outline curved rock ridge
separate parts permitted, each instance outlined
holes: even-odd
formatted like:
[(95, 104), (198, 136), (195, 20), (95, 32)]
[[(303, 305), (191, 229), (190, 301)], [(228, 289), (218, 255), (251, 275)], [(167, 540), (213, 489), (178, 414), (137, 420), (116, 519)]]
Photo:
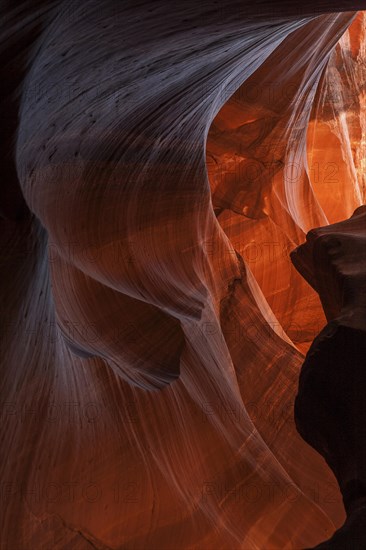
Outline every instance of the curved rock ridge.
[(307, 355), (301, 371), (298, 394), (295, 403), (295, 416), (297, 428), (306, 441), (322, 454), (335, 474), (342, 492), (347, 518), (345, 523), (328, 542), (321, 544), (316, 548), (338, 549), (347, 547), (361, 550), (366, 545), (366, 536), (364, 528), (366, 493), (366, 474), (365, 470), (366, 442), (365, 420), (366, 411), (363, 390), (365, 386), (366, 318), (366, 206), (361, 206), (348, 220), (311, 231), (307, 236), (307, 242), (299, 247), (292, 257), (298, 269), (319, 292), (329, 322), (314, 341)]
[[(354, 307), (352, 289), (363, 290), (362, 281), (353, 282), (344, 299), (326, 247), (324, 275), (313, 273), (322, 266), (308, 261), (309, 242), (297, 251), (301, 272), (313, 286), (311, 290), (289, 261), (289, 251), (304, 241), (306, 232), (336, 219), (347, 270), (359, 253), (347, 244), (363, 226), (364, 209), (343, 223), (344, 210), (362, 205), (363, 92), (359, 83), (364, 61), (365, 35), (361, 1), (333, 3), (324, 0), (300, 6), (292, 2), (212, 2), (123, 2), (90, 0), (84, 3), (36, 0), (4, 5), (5, 24), (1, 32), (0, 53), (8, 83), (0, 96), (5, 135), (0, 144), (4, 167), (0, 225), (2, 348), (1, 352), (2, 444), (8, 458), (1, 463), (3, 513), (1, 548), (152, 549), (295, 549), (311, 547), (328, 538), (344, 523), (345, 513), (337, 482), (343, 466), (322, 460), (323, 448), (303, 430), (299, 436), (292, 416), (303, 354), (325, 322), (322, 305), (328, 318)], [(347, 205), (326, 204), (326, 194), (308, 163), (326, 151), (330, 128), (335, 136), (327, 163), (339, 157), (354, 175)], [(358, 92), (348, 116), (348, 102), (331, 110), (333, 83), (339, 91)], [(320, 281), (331, 270), (331, 288)], [(346, 182), (336, 188), (349, 192)], [(340, 58), (348, 70), (343, 76)]]
[[(365, 49), (365, 12), (359, 12), (353, 23), (343, 35), (332, 53), (321, 83), (317, 90), (311, 118), (308, 128), (308, 162), (311, 168), (312, 185), (329, 222), (334, 223), (349, 217), (359, 205), (366, 202), (365, 191), (365, 91), (364, 87), (365, 77), (365, 65), (364, 61)], [(327, 144), (326, 150), (323, 143)]]
[(354, 328), (365, 329), (366, 282), (365, 278), (366, 258), (366, 204), (358, 207), (348, 220), (320, 228), (311, 230), (307, 235), (306, 242), (292, 252), (291, 257), (294, 264), (307, 280), (319, 293), (328, 321), (336, 319), (343, 324)]

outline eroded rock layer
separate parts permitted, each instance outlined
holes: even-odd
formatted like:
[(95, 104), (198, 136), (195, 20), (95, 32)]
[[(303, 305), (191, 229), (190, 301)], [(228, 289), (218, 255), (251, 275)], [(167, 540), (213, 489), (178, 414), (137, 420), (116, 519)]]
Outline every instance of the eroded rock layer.
[(328, 543), (321, 544), (318, 548), (352, 548), (360, 550), (366, 546), (366, 536), (364, 526), (366, 499), (366, 435), (365, 424), (366, 410), (364, 392), (365, 383), (366, 319), (366, 206), (357, 209), (349, 220), (311, 231), (307, 237), (307, 242), (299, 247), (293, 255), (294, 263), (312, 285), (317, 287), (329, 322), (316, 338), (311, 346), (301, 371), (298, 394), (295, 405), (296, 424), (304, 439), (322, 454), (335, 474), (342, 492), (347, 518), (346, 522)]
[[(202, 2), (142, 2), (90, 1), (78, 4), (53, 0), (4, 4), (5, 23), (1, 35), (0, 52), (7, 84), (0, 96), (5, 135), (0, 144), (4, 167), (1, 201), (2, 447), (7, 457), (1, 465), (3, 511), (1, 548), (195, 549), (300, 549), (330, 538), (346, 519), (336, 470), (299, 436), (292, 416), (304, 351), (326, 323), (318, 293), (328, 316), (341, 306), (339, 296), (333, 304), (333, 288), (314, 282), (313, 265), (303, 272), (312, 289), (290, 263), (289, 252), (304, 241), (308, 230), (347, 218), (364, 201), (364, 72), (365, 26), (362, 1), (340, 1), (335, 14), (333, 2), (309, 2), (303, 8), (290, 2)], [(339, 177), (333, 189), (328, 172), (335, 163)], [(343, 100), (333, 100), (337, 89)], [(322, 454), (323, 449), (305, 437)]]

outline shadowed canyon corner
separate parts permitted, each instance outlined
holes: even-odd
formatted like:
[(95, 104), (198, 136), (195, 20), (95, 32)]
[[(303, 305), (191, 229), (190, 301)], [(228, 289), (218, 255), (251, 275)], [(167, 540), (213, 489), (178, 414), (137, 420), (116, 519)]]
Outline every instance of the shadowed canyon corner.
[(366, 550), (366, 92), (366, 1), (237, 1), (28, 0), (15, 2), (1, 0), (0, 56), (1, 174), (0, 198), (1, 444), (1, 550), (246, 550)]

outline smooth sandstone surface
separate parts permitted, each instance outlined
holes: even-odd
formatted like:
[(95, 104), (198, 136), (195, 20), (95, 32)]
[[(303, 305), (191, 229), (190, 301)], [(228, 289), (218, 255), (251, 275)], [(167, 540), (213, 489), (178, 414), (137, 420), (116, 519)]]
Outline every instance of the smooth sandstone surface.
[[(115, 549), (307, 549), (331, 538), (347, 518), (339, 486), (349, 470), (342, 460), (333, 465), (337, 450), (325, 456), (320, 438), (336, 427), (338, 415), (322, 430), (304, 405), (305, 427), (298, 433), (294, 419), (294, 403), (305, 353), (328, 321), (342, 316), (342, 325), (364, 331), (359, 293), (364, 293), (364, 209), (355, 210), (365, 203), (364, 170), (366, 121), (364, 89), (366, 24), (363, 1), (309, 2), (304, 7), (292, 2), (169, 2), (89, 1), (81, 4), (52, 0), (5, 4), (0, 46), (1, 69), (7, 84), (0, 96), (0, 109), (5, 131), (0, 143), (3, 166), (0, 231), (1, 263), (1, 358), (2, 448), (5, 457), (1, 464), (1, 549)], [(334, 245), (349, 283), (343, 300), (333, 249)], [(359, 435), (356, 424), (349, 443), (355, 447)], [(328, 377), (326, 360), (318, 375)]]
[(366, 207), (362, 206), (347, 220), (321, 228), (315, 229), (308, 233), (306, 243), (302, 244), (292, 255), (295, 264), (318, 290), (329, 322), (312, 343), (301, 371), (298, 394), (295, 403), (295, 418), (297, 427), (303, 438), (322, 454), (336, 476), (342, 493), (347, 516), (346, 524), (326, 543), (318, 548), (348, 548), (361, 549), (365, 547), (366, 537), (364, 526), (366, 495), (366, 474), (365, 470), (366, 444), (365, 417), (366, 413), (364, 393), (365, 382), (366, 326)]

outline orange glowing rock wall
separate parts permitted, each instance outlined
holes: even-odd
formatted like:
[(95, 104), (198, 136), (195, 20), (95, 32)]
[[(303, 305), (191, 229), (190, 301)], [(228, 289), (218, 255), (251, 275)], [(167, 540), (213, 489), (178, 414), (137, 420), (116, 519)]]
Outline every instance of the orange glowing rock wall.
[[(259, 15), (249, 3), (233, 2), (220, 11), (208, 1), (169, 9), (163, 1), (142, 11), (129, 4), (124, 12), (108, 1), (64, 12), (56, 2), (39, 15), (43, 27), (26, 65), (13, 148), (20, 188), (30, 212), (20, 220), (1, 219), (3, 340), (2, 355), (3, 448), (9, 458), (2, 463), (3, 548), (45, 548), (274, 549), (306, 548), (328, 538), (346, 517), (336, 480), (324, 461), (297, 433), (292, 415), (303, 354), (326, 321), (317, 293), (296, 273), (288, 253), (304, 241), (307, 230), (348, 217), (364, 200), (364, 79), (365, 19), (347, 2), (338, 8), (354, 10), (337, 14), (297, 13), (284, 1), (278, 13), (265, 6)], [(8, 26), (17, 29), (13, 13)]]

